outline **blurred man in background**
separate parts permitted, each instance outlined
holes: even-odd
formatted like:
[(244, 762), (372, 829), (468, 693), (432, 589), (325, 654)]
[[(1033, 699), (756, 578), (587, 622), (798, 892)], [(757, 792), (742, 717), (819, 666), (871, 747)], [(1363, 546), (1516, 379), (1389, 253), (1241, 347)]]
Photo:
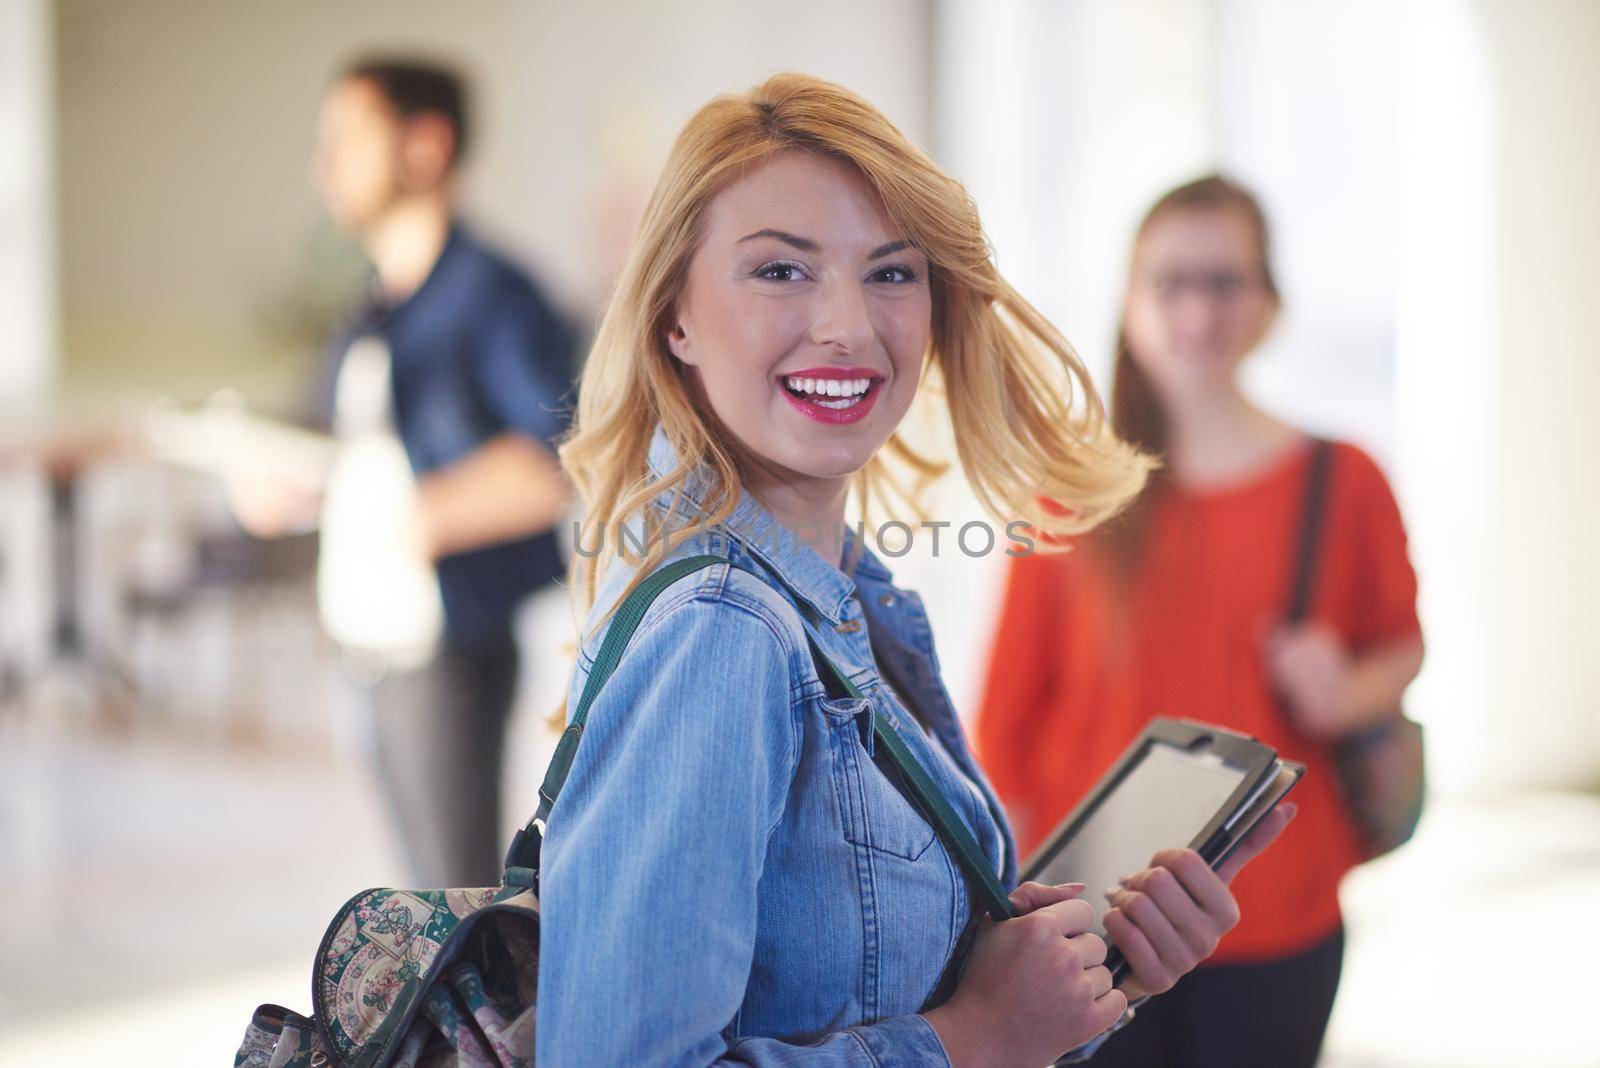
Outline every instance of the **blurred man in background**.
[(323, 102), (312, 179), (334, 222), (362, 245), (374, 268), (370, 292), (333, 348), (324, 415), (338, 445), (325, 484), (312, 493), (285, 480), (234, 478), (229, 491), (240, 520), (253, 533), (269, 536), (320, 524), (319, 613), (371, 698), (378, 772), (417, 886), (491, 886), (500, 877), (500, 761), (519, 671), (512, 617), (521, 600), (564, 569), (554, 530), (571, 497), (553, 452), (566, 423), (573, 338), (533, 280), (464, 230), (456, 215), (457, 176), (470, 131), (462, 81), (451, 70), (402, 57), (353, 63), (331, 85)]

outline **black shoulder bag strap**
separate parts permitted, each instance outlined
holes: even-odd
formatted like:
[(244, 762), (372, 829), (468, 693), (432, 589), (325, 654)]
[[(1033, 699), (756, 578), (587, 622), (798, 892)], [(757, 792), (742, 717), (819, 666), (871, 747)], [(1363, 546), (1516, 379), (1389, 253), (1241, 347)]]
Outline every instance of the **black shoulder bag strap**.
[[(696, 555), (671, 562), (654, 571), (629, 594), (614, 616), (543, 781), (537, 813), (515, 836), (506, 857), (506, 882), (536, 886), (543, 830), (573, 762), (590, 706), (620, 661), (624, 650), (652, 602), (662, 590), (687, 574), (719, 563), (740, 567), (721, 555)], [(1015, 914), (994, 872), (990, 871), (973, 837), (894, 728), (872, 705), (874, 736), (899, 774), (897, 783), (934, 828), (990, 914), (999, 921)], [(865, 696), (822, 651), (802, 617), (811, 653), (821, 672), (846, 694), (859, 699)]]
[(1309, 617), (1323, 530), (1323, 519), (1333, 451), (1331, 443), (1325, 439), (1315, 438), (1312, 445), (1312, 454), (1304, 491), (1299, 542), (1292, 575), (1291, 593), (1286, 620), (1289, 624), (1301, 624)]

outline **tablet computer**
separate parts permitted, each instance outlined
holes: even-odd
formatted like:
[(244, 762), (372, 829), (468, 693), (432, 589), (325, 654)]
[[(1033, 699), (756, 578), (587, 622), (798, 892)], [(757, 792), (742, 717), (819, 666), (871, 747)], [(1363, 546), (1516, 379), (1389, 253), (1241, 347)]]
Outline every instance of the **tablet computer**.
[[(1092, 931), (1105, 938), (1103, 918), (1109, 906), (1101, 892), (1122, 877), (1147, 867), (1153, 854), (1167, 848), (1194, 848), (1215, 868), (1257, 821), (1291, 789), (1305, 769), (1278, 760), (1275, 750), (1246, 735), (1217, 726), (1159, 717), (1134, 741), (1105, 776), (1026, 863), (1021, 878), (1045, 883), (1086, 882), (1086, 898), (1096, 910)], [(1117, 976), (1123, 972), (1119, 954), (1107, 962)]]
[(1277, 760), (1275, 774), (1267, 779), (1253, 799), (1240, 811), (1232, 826), (1225, 826), (1215, 839), (1198, 850), (1213, 868), (1218, 868), (1264, 816), (1289, 793), (1305, 773), (1305, 766), (1298, 762)]

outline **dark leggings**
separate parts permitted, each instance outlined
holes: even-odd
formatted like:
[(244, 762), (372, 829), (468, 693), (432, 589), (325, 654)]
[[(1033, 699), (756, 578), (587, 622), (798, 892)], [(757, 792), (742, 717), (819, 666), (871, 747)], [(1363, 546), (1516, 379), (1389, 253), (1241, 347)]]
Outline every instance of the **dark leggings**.
[(1316, 1062), (1339, 981), (1345, 936), (1342, 927), (1327, 939), (1299, 955), (1269, 962), (1202, 967), (1182, 979), (1171, 991), (1148, 1000), (1124, 1029), (1111, 1037), (1089, 1062), (1100, 1068), (1312, 1068)]

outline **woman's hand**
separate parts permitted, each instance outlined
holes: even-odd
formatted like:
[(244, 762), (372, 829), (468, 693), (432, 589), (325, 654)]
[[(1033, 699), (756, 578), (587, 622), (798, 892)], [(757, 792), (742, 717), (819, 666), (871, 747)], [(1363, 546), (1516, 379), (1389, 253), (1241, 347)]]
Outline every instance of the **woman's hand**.
[(1304, 625), (1279, 627), (1268, 636), (1265, 653), (1269, 677), (1276, 691), (1282, 694), (1295, 724), (1310, 737), (1324, 739), (1336, 737), (1349, 728), (1353, 715), (1351, 704), (1352, 659), (1337, 631), (1325, 623), (1313, 622)]
[(1166, 850), (1156, 854), (1148, 869), (1123, 878), (1120, 887), (1105, 891), (1111, 906), (1103, 918), (1105, 930), (1131, 966), (1131, 976), (1121, 987), (1130, 1000), (1167, 991), (1185, 974), (1213, 953), (1222, 937), (1238, 923), (1239, 908), (1228, 886), (1240, 870), (1274, 841), (1293, 818), (1297, 807), (1287, 802), (1265, 815), (1218, 870), (1213, 870), (1193, 849)]
[(1109, 971), (1103, 966), (1107, 949), (1104, 940), (1088, 932), (1095, 914), (1088, 902), (1076, 899), (1084, 884), (1048, 885), (1024, 882), (1009, 897), (1019, 916), (999, 924), (985, 917), (976, 935), (959, 984), (949, 1001), (925, 1014), (955, 1067), (1017, 1065), (1033, 1068), (1050, 1062), (1110, 1027), (1124, 1012), (1128, 997), (1113, 988)]
[(1417, 635), (1405, 635), (1355, 655), (1348, 651), (1338, 633), (1325, 623), (1315, 622), (1299, 626), (1282, 626), (1265, 633), (1265, 661), (1272, 687), (1282, 696), (1291, 720), (1305, 735), (1325, 742), (1395, 717), (1405, 690), (1421, 669), (1424, 653), (1422, 642)]

